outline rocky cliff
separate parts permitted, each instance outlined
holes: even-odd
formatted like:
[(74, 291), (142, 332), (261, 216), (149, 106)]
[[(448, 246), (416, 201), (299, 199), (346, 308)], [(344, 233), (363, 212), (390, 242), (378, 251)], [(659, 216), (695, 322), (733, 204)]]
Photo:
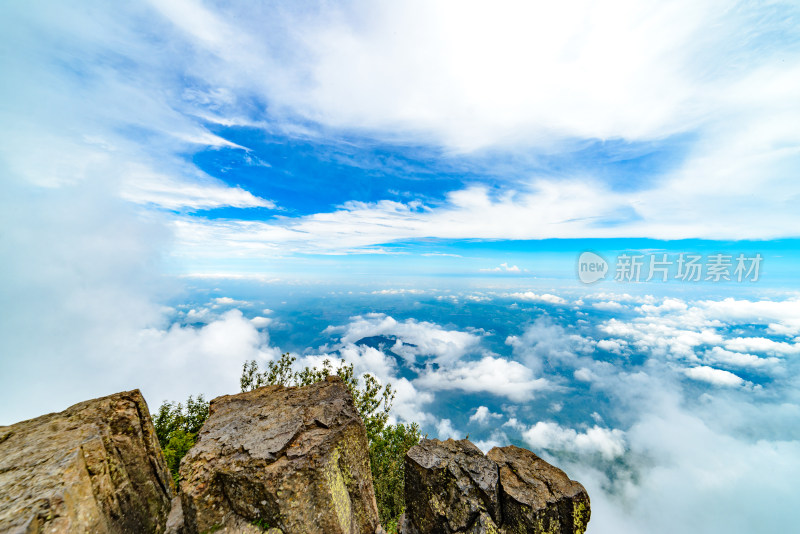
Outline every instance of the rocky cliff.
[(410, 450), (406, 457), (406, 477), (405, 481), (406, 511), (401, 527), (401, 534), (454, 533), (487, 534), (493, 533), (575, 534), (584, 533), (590, 516), (589, 497), (582, 485), (569, 479), (563, 471), (549, 464), (530, 451), (512, 446), (492, 449), (486, 456), (470, 441), (443, 441), (426, 439)]
[(198, 441), (181, 463), (181, 496), (187, 532), (261, 532), (263, 528), (277, 528), (286, 533), (373, 534), (379, 528), (370, 470), (366, 432), (346, 386), (337, 376), (323, 381), (303, 388), (269, 386), (236, 395), (220, 397), (211, 402), (209, 417), (202, 429)]
[[(198, 441), (181, 462), (179, 498), (174, 492), (144, 399), (136, 390), (81, 403), (61, 412), (0, 428), (0, 533), (156, 533), (160, 534), (237, 533), (298, 534), (381, 534), (373, 490), (366, 432), (346, 386), (337, 376), (326, 380), (306, 387), (267, 386), (250, 392), (213, 399)], [(410, 450), (405, 459), (406, 512), (399, 528), (403, 534), (454, 533), (495, 533), (576, 534), (584, 532), (590, 515), (588, 495), (582, 486), (528, 450), (512, 447), (493, 448), (486, 456), (468, 440), (424, 440)]]
[(28, 533), (126, 533), (163, 532), (173, 493), (170, 475), (164, 462), (145, 401), (137, 389), (77, 404), (60, 413), (49, 414), (10, 426), (0, 427), (0, 532)]

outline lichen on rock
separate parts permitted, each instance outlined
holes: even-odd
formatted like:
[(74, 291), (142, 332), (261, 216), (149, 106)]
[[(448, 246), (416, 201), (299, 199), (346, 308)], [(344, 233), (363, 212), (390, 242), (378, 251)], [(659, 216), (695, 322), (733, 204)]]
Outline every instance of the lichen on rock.
[(399, 530), (403, 534), (455, 533), (474, 534), (583, 534), (591, 514), (588, 495), (582, 485), (569, 479), (563, 471), (549, 464), (530, 451), (512, 446), (492, 449), (486, 456), (468, 440), (452, 441), (426, 440), (409, 450), (406, 456), (406, 510)]
[(265, 526), (288, 532), (345, 534), (374, 533), (378, 526), (377, 509), (371, 481), (366, 433), (346, 386), (338, 377), (330, 377), (324, 381), (304, 387), (267, 386), (248, 392), (214, 399), (210, 406), (210, 415), (200, 433), (198, 441), (181, 463), (181, 492), (187, 533), (203, 532), (216, 527), (218, 532), (263, 532)]
[(173, 492), (172, 481), (163, 458), (146, 404), (138, 389), (80, 403), (60, 413), (53, 413), (0, 429), (0, 531), (33, 533), (46, 532), (139, 533), (164, 532)]

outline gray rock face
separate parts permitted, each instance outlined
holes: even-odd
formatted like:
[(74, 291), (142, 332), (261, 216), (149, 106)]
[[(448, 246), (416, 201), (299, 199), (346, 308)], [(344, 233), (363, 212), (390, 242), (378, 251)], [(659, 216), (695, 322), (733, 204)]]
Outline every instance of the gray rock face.
[(502, 497), (503, 527), (509, 532), (537, 532), (559, 534), (581, 533), (585, 531), (590, 515), (590, 504), (588, 494), (580, 483), (570, 480), (564, 472), (546, 462), (530, 451), (514, 446), (491, 449), (486, 456), (498, 464)]
[(492, 449), (486, 456), (469, 441), (443, 441), (426, 439), (410, 449), (405, 459), (405, 485), (406, 507), (400, 530), (401, 534), (449, 534), (454, 533), (485, 534), (494, 533), (579, 534), (584, 532), (590, 516), (589, 497), (582, 485), (569, 479), (566, 474), (527, 450), (512, 446)]
[(337, 377), (329, 377), (326, 381), (300, 388), (269, 386), (236, 395), (219, 397), (211, 402), (210, 415), (199, 435), (199, 440), (183, 460), (180, 467), (182, 500), (186, 532), (261, 532), (267, 528), (276, 528), (286, 533), (321, 533), (340, 534), (374, 533), (379, 525), (370, 472), (366, 432), (344, 383)]
[(406, 457), (405, 470), (405, 485), (406, 505), (411, 521), (419, 532), (464, 532), (477, 521), (481, 514), (497, 518), (500, 513), (498, 477), (497, 466), (485, 457), (477, 447), (467, 440), (456, 441), (452, 440), (442, 441), (426, 439), (410, 449)]
[(146, 403), (138, 389), (80, 403), (60, 413), (54, 413), (0, 428), (0, 532), (28, 533), (138, 533), (163, 532), (173, 495), (172, 480), (164, 461)]

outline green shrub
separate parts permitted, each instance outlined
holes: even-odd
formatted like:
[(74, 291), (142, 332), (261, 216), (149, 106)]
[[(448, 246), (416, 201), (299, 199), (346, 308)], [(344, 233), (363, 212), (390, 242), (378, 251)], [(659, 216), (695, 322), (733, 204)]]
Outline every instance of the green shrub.
[(192, 396), (188, 398), (185, 406), (179, 403), (165, 401), (159, 408), (153, 422), (158, 440), (163, 452), (168, 467), (176, 484), (180, 481), (178, 471), (181, 460), (196, 441), (199, 431), (209, 414), (209, 403), (199, 394), (195, 400)]

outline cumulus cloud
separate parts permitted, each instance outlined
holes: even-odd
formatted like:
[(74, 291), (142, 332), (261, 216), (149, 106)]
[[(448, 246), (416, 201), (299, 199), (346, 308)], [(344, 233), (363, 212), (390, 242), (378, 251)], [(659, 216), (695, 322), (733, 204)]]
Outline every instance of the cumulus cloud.
[(618, 354), (620, 354), (624, 348), (625, 343), (619, 340), (611, 340), (603, 339), (598, 341), (596, 345), (599, 349)]
[(437, 434), (438, 438), (442, 440), (451, 439), (461, 439), (465, 436), (460, 432), (453, 428), (452, 423), (450, 419), (442, 419), (436, 426), (437, 430)]
[(503, 272), (516, 273), (520, 273), (523, 271), (517, 265), (513, 265), (509, 266), (506, 262), (500, 264), (500, 266), (492, 268), (488, 268), (480, 269), (481, 272)]
[(389, 316), (382, 314), (367, 314), (369, 315), (354, 317), (347, 325), (340, 327), (330, 327), (328, 332), (342, 332), (341, 343), (354, 343), (366, 337), (379, 336), (391, 336), (396, 338), (395, 342), (388, 348), (412, 363), (419, 357), (431, 357), (439, 363), (453, 362), (478, 348), (481, 338), (473, 333), (444, 329), (440, 326), (429, 322), (421, 322), (411, 319), (400, 322)]
[(565, 428), (556, 423), (550, 422), (538, 422), (521, 434), (528, 445), (535, 449), (549, 449), (562, 450), (584, 454), (599, 453), (604, 459), (609, 460), (622, 456), (626, 449), (624, 432), (618, 429), (607, 429), (595, 425), (584, 432), (579, 432), (570, 428)]
[(484, 440), (475, 440), (474, 443), (482, 452), (486, 453), (495, 447), (502, 447), (509, 444), (509, 438), (503, 431), (496, 431), (491, 434), (489, 438)]
[(593, 308), (606, 311), (617, 311), (621, 310), (625, 307), (618, 302), (612, 301), (598, 301), (600, 302), (595, 302), (591, 304)]
[(565, 304), (566, 300), (559, 296), (548, 293), (539, 294), (529, 291), (524, 292), (516, 292), (507, 295), (508, 297), (519, 300), (535, 302), (541, 302), (553, 304)]
[(489, 422), (493, 419), (497, 419), (502, 418), (501, 414), (491, 412), (488, 407), (484, 406), (479, 406), (476, 410), (476, 412), (469, 417), (469, 422), (475, 422), (481, 424), (485, 424)]
[(250, 304), (246, 301), (234, 299), (230, 297), (219, 297), (213, 299), (214, 305), (215, 307), (222, 306), (244, 306)]
[(692, 302), (674, 298), (665, 298), (661, 301), (643, 304), (635, 309), (638, 315), (629, 320), (613, 318), (601, 324), (599, 329), (612, 338), (601, 342), (605, 345), (626, 342), (638, 350), (698, 363), (702, 357), (710, 361), (736, 367), (759, 367), (765, 370), (776, 369), (780, 358), (800, 353), (800, 345), (794, 339), (776, 340), (761, 336), (730, 336), (729, 332), (733, 327), (757, 324), (766, 325), (768, 331), (776, 336), (793, 336), (793, 325), (797, 312), (796, 300), (757, 301), (725, 299), (719, 301), (701, 300)]
[(738, 337), (725, 341), (725, 347), (730, 350), (743, 352), (750, 351), (770, 354), (791, 355), (800, 353), (800, 344), (796, 343), (779, 342), (763, 337), (752, 337), (750, 338)]
[(521, 336), (509, 336), (506, 340), (506, 344), (512, 347), (514, 355), (519, 358), (528, 366), (535, 370), (540, 370), (545, 362), (573, 364), (577, 363), (581, 357), (589, 353), (593, 349), (591, 341), (579, 335), (568, 333), (566, 329), (546, 316), (537, 319), (527, 327)]
[(760, 357), (752, 354), (730, 351), (716, 346), (705, 353), (705, 359), (717, 363), (730, 366), (742, 368), (756, 368), (773, 366), (780, 363), (781, 359), (774, 357)]
[[(593, 515), (593, 529), (601, 533), (624, 533), (649, 532), (664, 534), (678, 530), (689, 532), (746, 532), (748, 528), (742, 522), (753, 521), (769, 532), (791, 527), (792, 517), (780, 512), (798, 493), (793, 482), (800, 473), (800, 447), (797, 440), (745, 439), (726, 424), (718, 424), (721, 417), (740, 425), (743, 412), (724, 402), (707, 411), (695, 412), (679, 405), (679, 396), (663, 396), (669, 385), (652, 383), (653, 392), (662, 399), (640, 414), (640, 419), (625, 432), (626, 447), (635, 454), (627, 459), (636, 469), (628, 475), (618, 474), (619, 480), (613, 486), (604, 471), (584, 464), (574, 464), (566, 471), (583, 483), (592, 497), (593, 510), (603, 510), (601, 514)], [(698, 503), (702, 503), (703, 513), (696, 513)], [(749, 421), (755, 422), (759, 416), (753, 413)], [(784, 424), (797, 417), (789, 414)], [(738, 510), (747, 510), (746, 519)]]
[(535, 377), (531, 369), (517, 362), (502, 358), (497, 358), (490, 356), (486, 356), (479, 360), (460, 362), (452, 367), (436, 369), (427, 369), (414, 381), (415, 385), (432, 390), (458, 390), (471, 393), (484, 392), (509, 399), (515, 402), (523, 402), (533, 399), (536, 393), (548, 390), (554, 387), (547, 379)]
[(722, 386), (733, 387), (742, 385), (744, 381), (742, 378), (728, 371), (714, 368), (707, 366), (698, 366), (689, 369), (685, 369), (684, 373), (690, 378), (717, 386)]

